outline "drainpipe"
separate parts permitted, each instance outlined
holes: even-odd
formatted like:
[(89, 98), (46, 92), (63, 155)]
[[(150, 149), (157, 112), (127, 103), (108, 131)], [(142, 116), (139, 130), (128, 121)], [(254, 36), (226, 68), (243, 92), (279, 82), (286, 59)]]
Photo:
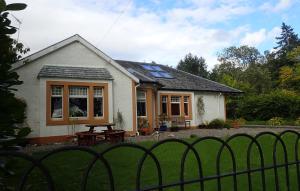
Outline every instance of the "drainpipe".
[(218, 113), (220, 117), (220, 97), (222, 94), (223, 93), (219, 93), (218, 98)]
[[(137, 102), (137, 89), (140, 85), (140, 83), (137, 83), (135, 86), (135, 94), (136, 94), (135, 98), (134, 102), (135, 101), (136, 104)], [(139, 136), (139, 134), (137, 130), (138, 127), (137, 126), (138, 122), (137, 117), (137, 108), (136, 111), (136, 115), (135, 113), (136, 117), (136, 135)]]

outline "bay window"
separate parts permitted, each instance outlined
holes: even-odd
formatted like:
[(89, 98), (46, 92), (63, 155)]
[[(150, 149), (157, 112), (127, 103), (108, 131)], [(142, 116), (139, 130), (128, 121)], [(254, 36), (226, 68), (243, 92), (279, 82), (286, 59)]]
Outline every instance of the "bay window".
[(180, 116), (180, 96), (171, 96), (171, 115), (174, 116)]
[(144, 91), (137, 91), (137, 116), (141, 117), (145, 117), (146, 115), (146, 92)]
[(168, 116), (169, 117), (176, 117), (180, 116), (185, 117), (185, 119), (191, 120), (192, 118), (192, 114), (191, 95), (189, 94), (177, 94), (169, 93), (165, 93), (160, 96), (160, 114), (164, 114)]
[(63, 87), (59, 86), (52, 86), (51, 91), (51, 118), (54, 119), (62, 119), (63, 117)]
[(108, 83), (77, 82), (51, 81), (46, 82), (47, 92), (47, 96), (46, 103), (47, 101), (46, 112), (46, 121), (47, 125), (68, 125), (74, 123), (74, 117), (77, 124), (87, 124), (104, 122), (108, 122), (109, 118), (108, 103)]

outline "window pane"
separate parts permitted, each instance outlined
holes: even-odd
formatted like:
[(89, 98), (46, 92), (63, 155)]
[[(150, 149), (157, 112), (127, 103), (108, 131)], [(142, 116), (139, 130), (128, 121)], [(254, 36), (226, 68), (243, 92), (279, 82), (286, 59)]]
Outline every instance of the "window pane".
[(70, 97), (87, 97), (87, 89), (89, 88), (85, 87), (70, 87), (69, 89), (69, 93)]
[(103, 115), (103, 101), (102, 97), (95, 97), (94, 100), (94, 116), (97, 117), (102, 117)]
[(162, 102), (165, 103), (167, 102), (167, 96), (162, 96)]
[(184, 103), (184, 110), (185, 116), (188, 116), (189, 115), (188, 110), (188, 103)]
[(167, 103), (162, 103), (162, 114), (167, 114)]
[(137, 116), (146, 116), (146, 103), (144, 102), (137, 102)]
[(187, 103), (188, 103), (189, 96), (184, 96), (184, 102)]
[(62, 118), (62, 97), (51, 97), (51, 118)]
[(51, 93), (52, 91), (52, 96), (62, 96), (62, 90), (63, 88), (58, 86), (54, 86), (53, 85), (52, 89)]
[(88, 114), (87, 107), (87, 98), (69, 98), (69, 116), (72, 117), (87, 117), (87, 112)]
[(102, 97), (102, 88), (94, 88), (94, 97)]
[(180, 103), (180, 96), (172, 96), (171, 98), (171, 102), (174, 103)]
[(137, 100), (145, 100), (146, 98), (146, 93), (143, 91), (137, 91)]
[(171, 106), (171, 115), (178, 116), (180, 115), (180, 104), (176, 103), (172, 103)]

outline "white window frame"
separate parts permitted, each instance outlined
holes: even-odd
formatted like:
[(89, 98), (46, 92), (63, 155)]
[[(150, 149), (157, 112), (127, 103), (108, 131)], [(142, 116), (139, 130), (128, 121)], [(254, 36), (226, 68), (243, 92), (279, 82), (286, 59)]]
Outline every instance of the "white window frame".
[(165, 114), (168, 115), (168, 96), (166, 95), (162, 95), (161, 98), (161, 114), (164, 114), (163, 111), (163, 103), (167, 104), (166, 105), (166, 113)]
[[(188, 109), (187, 116), (184, 111), (183, 111), (185, 115), (185, 117), (188, 117), (189, 115), (189, 106), (190, 108), (189, 101), (190, 97), (189, 96), (185, 96), (184, 95), (183, 100), (184, 98), (183, 105), (184, 103), (183, 107), (185, 110), (184, 106), (185, 107), (184, 105), (187, 104), (188, 108), (186, 109)], [(186, 98), (188, 99), (185, 99)]]
[[(176, 117), (181, 116), (182, 111), (181, 110), (181, 96), (171, 96), (171, 104), (170, 102), (171, 106), (170, 104), (171, 108), (170, 115)], [(178, 104), (179, 106), (179, 115), (173, 115), (172, 112), (172, 104)], [(173, 102), (172, 97), (178, 97), (179, 99), (179, 101), (174, 101)]]
[[(138, 90), (137, 93), (137, 103), (140, 102), (144, 102), (145, 104), (145, 116), (138, 116), (138, 112), (137, 114), (137, 118), (138, 117), (144, 118), (147, 117), (147, 98), (146, 91), (140, 90)], [(142, 99), (139, 98), (138, 94), (142, 92), (144, 95)]]
[[(93, 91), (94, 93), (93, 98), (100, 98), (101, 96), (102, 100), (102, 116), (95, 116), (94, 110), (93, 113), (94, 116), (92, 117), (99, 119), (104, 118), (104, 98), (103, 94), (104, 88), (102, 87), (95, 86), (93, 87)], [(101, 95), (99, 95), (95, 94), (95, 89), (100, 89), (101, 91)], [(95, 103), (93, 99), (93, 107), (95, 107)]]
[[(50, 105), (50, 116), (51, 120), (63, 120), (64, 118), (64, 111), (63, 113), (64, 109), (64, 87), (62, 86), (57, 85), (53, 85), (52, 87), (51, 85), (51, 90)], [(51, 109), (52, 103), (52, 98), (56, 98), (54, 97), (61, 97), (62, 101), (62, 117), (60, 118), (53, 118), (52, 115), (52, 107)], [(61, 90), (61, 95), (53, 95), (53, 89), (59, 87)]]
[[(89, 108), (90, 110), (89, 105), (89, 87), (85, 86), (74, 86), (72, 85), (67, 88), (69, 89), (68, 96), (68, 115), (70, 119), (88, 119), (89, 117)], [(86, 98), (87, 100), (87, 116), (81, 117), (74, 117), (70, 116), (70, 110), (69, 99), (72, 98)], [(70, 91), (71, 93), (70, 89), (73, 88), (86, 88), (86, 95), (70, 95)]]

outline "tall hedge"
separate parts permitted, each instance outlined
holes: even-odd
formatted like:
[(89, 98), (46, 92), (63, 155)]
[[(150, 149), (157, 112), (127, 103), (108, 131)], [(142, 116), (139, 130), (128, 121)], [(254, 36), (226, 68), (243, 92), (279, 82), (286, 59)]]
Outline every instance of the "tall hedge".
[(291, 92), (285, 91), (275, 91), (268, 94), (264, 94), (252, 96), (245, 97), (239, 102), (237, 112), (239, 116), (244, 118), (247, 120), (268, 120), (274, 117), (292, 118), (293, 119), (300, 117), (300, 96)]

